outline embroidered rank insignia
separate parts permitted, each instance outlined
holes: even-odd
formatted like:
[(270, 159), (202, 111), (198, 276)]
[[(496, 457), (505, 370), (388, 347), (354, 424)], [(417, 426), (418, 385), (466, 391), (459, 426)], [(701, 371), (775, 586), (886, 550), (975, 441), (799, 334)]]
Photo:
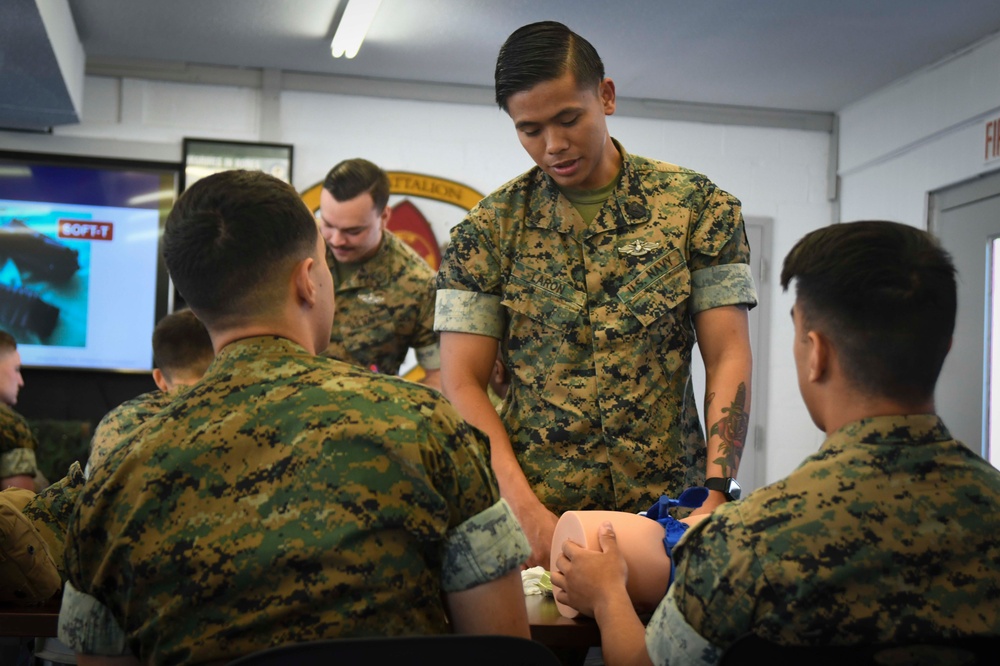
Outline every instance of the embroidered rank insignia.
[(636, 240), (627, 244), (617, 248), (619, 253), (623, 255), (634, 256), (643, 256), (659, 246), (660, 242), (648, 242), (640, 240)]
[(358, 300), (365, 303), (369, 305), (379, 305), (385, 302), (384, 296), (369, 292), (358, 294)]

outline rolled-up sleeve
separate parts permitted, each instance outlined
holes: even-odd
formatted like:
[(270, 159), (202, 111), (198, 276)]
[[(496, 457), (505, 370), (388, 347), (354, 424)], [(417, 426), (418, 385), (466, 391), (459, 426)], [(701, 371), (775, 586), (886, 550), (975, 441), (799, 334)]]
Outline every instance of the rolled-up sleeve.
[(109, 609), (95, 598), (76, 589), (68, 580), (64, 588), (58, 623), (58, 639), (79, 654), (110, 656), (121, 656), (131, 654), (127, 646), (125, 634)]
[(490, 294), (452, 289), (441, 289), (437, 293), (435, 319), (435, 330), (441, 331), (472, 333), (501, 339), (504, 329), (504, 320), (500, 297)]
[(462, 591), (493, 580), (522, 565), (530, 555), (530, 545), (520, 525), (506, 501), (502, 499), (486, 510), (468, 519), (449, 532), (445, 544), (442, 587), (445, 592)]
[(750, 266), (744, 263), (711, 266), (691, 272), (691, 281), (690, 309), (692, 314), (713, 308), (729, 305), (746, 305), (751, 308), (757, 305), (757, 294)]
[(672, 585), (665, 598), (661, 602), (648, 623), (645, 633), (645, 640), (648, 654), (653, 664), (665, 664), (691, 666), (711, 666), (718, 663), (721, 658), (722, 651), (697, 633), (677, 607), (674, 596), (675, 587)]

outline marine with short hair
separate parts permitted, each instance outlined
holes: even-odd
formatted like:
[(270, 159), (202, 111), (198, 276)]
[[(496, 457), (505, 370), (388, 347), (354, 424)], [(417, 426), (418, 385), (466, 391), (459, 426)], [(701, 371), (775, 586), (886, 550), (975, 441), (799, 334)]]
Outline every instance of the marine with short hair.
[(127, 433), (164, 408), (183, 390), (197, 383), (207, 370), (214, 357), (214, 350), (210, 336), (204, 325), (190, 309), (183, 309), (160, 318), (154, 328), (152, 338), (153, 364), (153, 378), (158, 390), (149, 391), (124, 402), (108, 412), (100, 421), (94, 431), (86, 471), (88, 475), (93, 468), (102, 463), (112, 447), (118, 444)]
[(59, 638), (79, 653), (129, 656), (147, 663), (224, 663), (243, 654), (286, 643), (345, 636), (460, 633), (529, 635), (519, 568), (528, 555), (528, 543), (509, 507), (499, 496), (484, 437), (464, 422), (437, 390), (319, 356), (329, 341), (335, 290), (315, 220), (292, 187), (262, 172), (227, 171), (204, 178), (185, 191), (168, 217), (163, 239), (165, 262), (176, 287), (212, 336), (217, 356), (203, 379), (129, 434), (89, 478), (71, 520), (66, 551), (68, 578), (60, 618)]
[(355, 158), (341, 161), (327, 173), (320, 196), (320, 229), (327, 243), (326, 260), (334, 278), (337, 310), (326, 355), (380, 373), (397, 374), (411, 347), (424, 374), (421, 383), (439, 389), (440, 354), (438, 334), (434, 330), (435, 272), (416, 251), (386, 228), (392, 212), (388, 205), (390, 182), (386, 172), (368, 160)]
[(624, 584), (628, 574), (613, 524), (600, 529), (598, 551), (565, 543), (552, 578), (560, 601), (597, 618), (601, 631), (605, 664), (717, 664), (739, 638), (751, 634), (780, 645), (815, 647), (861, 645), (897, 646), (888, 656), (910, 664), (924, 656), (937, 663), (959, 663), (968, 653), (937, 652), (932, 643), (964, 637), (1000, 637), (1000, 471), (953, 436), (935, 411), (934, 396), (938, 376), (951, 345), (957, 309), (956, 274), (951, 258), (930, 233), (901, 223), (875, 220), (836, 224), (811, 232), (797, 242), (785, 259), (780, 281), (784, 289), (795, 283), (793, 352), (800, 392), (810, 417), (827, 436), (820, 448), (787, 476), (713, 512), (688, 530), (673, 550), (675, 581), (646, 626), (634, 612)]
[[(502, 489), (533, 543), (531, 563), (546, 566), (557, 515), (569, 509), (645, 510), (665, 493), (674, 496), (711, 478), (736, 477), (745, 438), (750, 406), (751, 361), (747, 310), (757, 304), (739, 201), (697, 172), (627, 153), (608, 133), (606, 117), (615, 111), (615, 87), (592, 45), (564, 25), (549, 21), (523, 26), (508, 37), (496, 61), (496, 100), (511, 117), (520, 142), (537, 166), (484, 198), (454, 230), (439, 273), (435, 325), (442, 335), (442, 388), (465, 418), (490, 435), (493, 466)], [(691, 382), (691, 357), (696, 337), (707, 368), (704, 436)], [(499, 418), (489, 402), (486, 388), (498, 350), (511, 381)], [(700, 512), (707, 512), (727, 498), (714, 490)]]
[(35, 476), (38, 470), (36, 459), (37, 441), (26, 420), (11, 408), (16, 404), (19, 392), (24, 383), (21, 373), (21, 359), (15, 338), (7, 332), (0, 330), (0, 488), (17, 487), (35, 491)]

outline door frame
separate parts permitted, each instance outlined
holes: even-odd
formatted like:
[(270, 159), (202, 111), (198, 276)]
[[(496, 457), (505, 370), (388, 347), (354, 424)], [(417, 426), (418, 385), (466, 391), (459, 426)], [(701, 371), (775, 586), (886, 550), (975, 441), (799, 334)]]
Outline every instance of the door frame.
[[(927, 198), (927, 230), (938, 238), (942, 237), (944, 218), (948, 211), (996, 197), (1000, 197), (1000, 170), (995, 170), (928, 192)], [(988, 460), (990, 387), (988, 370), (990, 357), (989, 333), (990, 269), (989, 271), (990, 249), (986, 248), (983, 255), (985, 278), (983, 288), (985, 309), (982, 333), (982, 357), (984, 361), (982, 375), (980, 379), (980, 444), (978, 453)], [(961, 270), (961, 259), (954, 258), (956, 269)]]

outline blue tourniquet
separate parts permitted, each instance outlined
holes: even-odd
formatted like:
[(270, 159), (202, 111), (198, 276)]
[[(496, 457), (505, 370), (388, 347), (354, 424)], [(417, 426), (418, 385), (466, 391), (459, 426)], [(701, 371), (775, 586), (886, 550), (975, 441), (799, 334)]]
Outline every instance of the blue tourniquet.
[[(672, 559), (672, 550), (689, 526), (679, 521), (668, 513), (669, 508), (680, 506), (688, 508), (695, 508), (700, 507), (708, 496), (709, 490), (703, 487), (692, 487), (683, 491), (677, 500), (664, 495), (658, 501), (644, 513), (645, 516), (657, 521), (665, 528), (664, 545), (667, 555)], [(674, 569), (671, 565), (669, 583), (673, 583), (674, 575)]]

